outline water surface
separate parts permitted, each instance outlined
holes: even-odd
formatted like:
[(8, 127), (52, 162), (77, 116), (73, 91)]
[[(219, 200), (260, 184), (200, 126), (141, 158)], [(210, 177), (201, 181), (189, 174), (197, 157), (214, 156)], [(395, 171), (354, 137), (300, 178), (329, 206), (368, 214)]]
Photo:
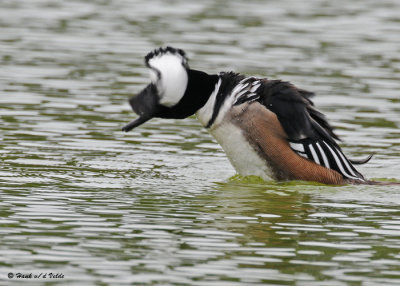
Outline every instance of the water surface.
[[(358, 169), (369, 178), (400, 180), (400, 37), (400, 3), (394, 0), (372, 1), (258, 1), (139, 1), (107, 0), (90, 1), (0, 1), (0, 213), (0, 285), (13, 285), (220, 285), (389, 286), (400, 285), (400, 188), (387, 186), (350, 186), (332, 187), (299, 182), (285, 183), (263, 182), (255, 178), (232, 177), (235, 173), (221, 149), (193, 117), (183, 120), (153, 120), (127, 134), (119, 129), (133, 118), (126, 99), (141, 90), (148, 80), (142, 57), (157, 46), (169, 44), (187, 50), (191, 67), (211, 72), (233, 70), (247, 74), (289, 80), (298, 86), (317, 92), (315, 103), (328, 117), (343, 140), (343, 149), (351, 158), (376, 153), (372, 161)], [(8, 273), (61, 273), (63, 278), (29, 279), (7, 278)]]

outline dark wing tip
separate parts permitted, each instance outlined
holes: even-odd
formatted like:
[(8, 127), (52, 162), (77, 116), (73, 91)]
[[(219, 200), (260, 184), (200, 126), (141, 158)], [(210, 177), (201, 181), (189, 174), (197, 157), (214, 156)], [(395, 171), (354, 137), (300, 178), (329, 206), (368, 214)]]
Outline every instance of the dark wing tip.
[(266, 80), (264, 86), (264, 93), (261, 99), (262, 103), (270, 110), (277, 114), (279, 119), (290, 140), (298, 140), (307, 137), (317, 139), (321, 138), (331, 143), (336, 146), (335, 140), (340, 140), (338, 136), (334, 133), (333, 128), (328, 122), (324, 114), (315, 109), (314, 105), (311, 99), (315, 94), (312, 92), (298, 88), (289, 82), (278, 80)]
[[(341, 140), (335, 132), (334, 133), (334, 128), (331, 126), (327, 120), (325, 115), (317, 110), (312, 106), (307, 106), (307, 110), (309, 114), (311, 123), (313, 127), (319, 135), (329, 141), (334, 142), (334, 140), (336, 140), (341, 141)], [(331, 138), (335, 139), (333, 140)]]
[(314, 106), (314, 104), (312, 100), (310, 99), (312, 98), (316, 95), (314, 94), (316, 93), (308, 91), (303, 89), (297, 88), (297, 90), (302, 97), (312, 106)]

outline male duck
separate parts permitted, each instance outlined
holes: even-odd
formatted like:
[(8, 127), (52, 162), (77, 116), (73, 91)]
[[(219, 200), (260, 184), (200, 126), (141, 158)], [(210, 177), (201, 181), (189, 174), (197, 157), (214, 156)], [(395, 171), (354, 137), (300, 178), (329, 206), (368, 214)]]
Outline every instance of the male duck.
[(222, 147), (237, 172), (242, 175), (255, 175), (267, 179), (274, 179), (279, 181), (292, 180), (302, 180), (334, 185), (352, 183), (378, 183), (366, 180), (363, 176), (353, 165), (367, 163), (371, 157), (357, 161), (346, 158), (336, 141), (338, 138), (322, 113), (316, 110), (311, 99), (313, 93), (299, 88), (288, 82), (255, 77), (249, 77), (231, 72), (223, 72), (211, 75), (201, 71), (190, 69), (184, 51), (170, 47), (153, 50), (145, 58), (145, 64), (150, 70), (151, 83), (136, 96), (129, 100), (132, 110), (140, 116), (122, 128), (127, 132), (154, 117), (182, 119), (195, 114), (203, 126), (209, 131)]

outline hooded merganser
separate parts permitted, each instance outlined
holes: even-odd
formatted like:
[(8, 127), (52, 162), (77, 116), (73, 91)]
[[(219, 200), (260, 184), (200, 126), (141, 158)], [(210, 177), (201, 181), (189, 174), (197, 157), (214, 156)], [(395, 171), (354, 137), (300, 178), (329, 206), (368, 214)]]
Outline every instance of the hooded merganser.
[(279, 181), (292, 180), (314, 181), (326, 184), (374, 183), (365, 179), (361, 173), (357, 171), (353, 165), (367, 163), (372, 156), (362, 160), (351, 160), (346, 157), (335, 140), (339, 139), (322, 113), (315, 109), (311, 97), (315, 94), (299, 88), (288, 82), (255, 77), (249, 77), (231, 72), (223, 72), (213, 75), (189, 68), (187, 59), (183, 50), (167, 47), (151, 51), (145, 58), (145, 63), (150, 71), (151, 83), (136, 96), (131, 98), (129, 102), (133, 110), (140, 117), (123, 127), (123, 131), (129, 131), (154, 117), (181, 119), (196, 114), (201, 124), (209, 131), (222, 147), (237, 172), (243, 176), (254, 175), (267, 179), (274, 179)]

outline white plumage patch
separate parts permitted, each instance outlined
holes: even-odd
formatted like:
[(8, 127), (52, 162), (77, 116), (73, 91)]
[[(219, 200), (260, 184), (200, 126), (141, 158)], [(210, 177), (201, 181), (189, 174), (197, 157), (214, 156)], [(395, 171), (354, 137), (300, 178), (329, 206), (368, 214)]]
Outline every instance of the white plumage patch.
[(211, 118), (213, 112), (217, 94), (218, 94), (220, 86), (221, 86), (221, 78), (220, 78), (217, 83), (214, 89), (205, 105), (200, 109), (197, 111), (196, 115), (198, 119), (203, 126), (206, 126)]
[(249, 143), (247, 139), (245, 138), (241, 129), (228, 121), (226, 121), (210, 130), (210, 132), (224, 150), (229, 160), (237, 172), (238, 173), (243, 176), (248, 176), (252, 175), (261, 177), (265, 180), (271, 180), (273, 176), (272, 170), (265, 160), (259, 155)]
[(290, 145), (292, 149), (296, 151), (296, 152), (300, 152), (304, 153), (305, 151), (304, 145), (300, 143), (289, 142)]
[(186, 59), (179, 54), (169, 52), (158, 55), (148, 60), (148, 64), (150, 68), (150, 78), (153, 84), (157, 86), (160, 98), (160, 104), (169, 107), (176, 105), (184, 95), (188, 82), (188, 75), (185, 67), (186, 63)]

